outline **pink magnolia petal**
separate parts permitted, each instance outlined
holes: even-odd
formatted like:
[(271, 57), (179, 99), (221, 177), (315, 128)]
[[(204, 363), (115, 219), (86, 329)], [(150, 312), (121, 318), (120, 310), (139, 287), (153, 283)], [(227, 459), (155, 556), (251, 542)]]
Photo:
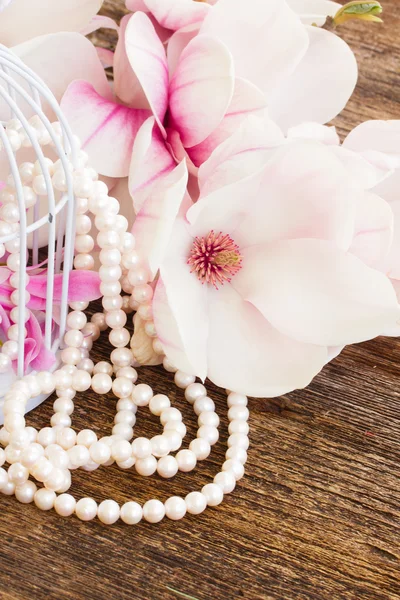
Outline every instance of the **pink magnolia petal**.
[(70, 85), (63, 98), (61, 106), (73, 130), (79, 137), (82, 143), (82, 148), (89, 154), (92, 166), (99, 172), (109, 177), (123, 177), (128, 175), (134, 139), (140, 127), (150, 114), (146, 109), (132, 109), (105, 99), (98, 94), (91, 85), (83, 81), (76, 81)]
[[(381, 333), (386, 336), (395, 337), (399, 337), (400, 335), (400, 318), (396, 323), (396, 324), (386, 329), (385, 330), (385, 331)], [(400, 303), (400, 281), (397, 279), (392, 279), (391, 282), (393, 286), (393, 288), (396, 294), (398, 302)]]
[[(353, 254), (359, 257), (362, 261), (368, 265), (382, 270), (384, 260), (387, 256), (392, 245), (393, 233), (393, 213), (390, 205), (384, 200), (375, 194), (371, 193), (365, 193), (358, 205), (356, 216), (354, 238), (349, 250)], [(398, 261), (400, 266), (400, 258)]]
[[(79, 33), (59, 33), (39, 37), (14, 47), (13, 51), (47, 84), (59, 103), (69, 84), (76, 79), (81, 79), (90, 83), (99, 94), (106, 98), (111, 98), (112, 94), (102, 65), (97, 54), (96, 49), (91, 42)], [(46, 103), (43, 103), (47, 111)]]
[(114, 53), (111, 51), (104, 48), (97, 48), (97, 53), (100, 61), (104, 69), (109, 68), (114, 66)]
[(140, 211), (146, 200), (151, 194), (153, 189), (159, 182), (163, 178), (177, 166), (171, 154), (167, 149), (162, 135), (152, 116), (142, 126), (138, 132), (133, 147), (129, 175), (129, 188), (133, 201), (133, 205), (137, 214)]
[(284, 131), (303, 122), (314, 121), (323, 124), (328, 122), (336, 116), (343, 109), (353, 92), (357, 81), (357, 64), (354, 55), (347, 44), (340, 38), (332, 33), (317, 27), (307, 27), (309, 38), (309, 47), (304, 57), (292, 74), (282, 81), (269, 98), (269, 107), (270, 115)]
[[(74, 271), (69, 274), (69, 283), (68, 298), (70, 302), (81, 301), (91, 301), (97, 299), (101, 296), (100, 289), (100, 281), (98, 273), (91, 271)], [(28, 292), (33, 296), (44, 299), (46, 298), (48, 277), (47, 272), (42, 274), (32, 276), (27, 287)], [(60, 302), (62, 296), (63, 276), (61, 273), (54, 276), (54, 287), (53, 298), (54, 302)]]
[(331, 242), (314, 239), (298, 239), (250, 247), (242, 251), (244, 267), (232, 280), (232, 284), (244, 300), (251, 301), (279, 331), (302, 342), (331, 346), (337, 346), (364, 341), (378, 336), (387, 328), (395, 324), (400, 316), (400, 307), (389, 279), (383, 274), (367, 266), (355, 256), (340, 250)]
[(400, 120), (382, 121), (376, 120), (363, 123), (351, 131), (343, 143), (344, 148), (361, 154), (367, 160), (378, 168), (387, 172), (400, 167)]
[(183, 161), (170, 173), (160, 180), (137, 214), (132, 231), (135, 237), (136, 245), (141, 255), (146, 257), (147, 265), (153, 277), (155, 276), (165, 255), (169, 243), (176, 218), (185, 195), (188, 176), (186, 165)]
[(394, 221), (393, 241), (391, 245), (389, 254), (385, 261), (385, 269), (388, 276), (396, 280), (400, 280), (400, 199), (391, 203), (390, 206)]
[(11, 271), (6, 267), (0, 267), (0, 285), (7, 281), (9, 278), (11, 274)]
[(219, 40), (206, 36), (197, 36), (188, 45), (182, 53), (178, 66), (170, 84), (170, 111), (173, 123), (179, 133), (184, 147), (191, 147), (205, 140), (221, 122), (231, 102), (234, 89), (234, 78), (232, 58), (225, 46)]
[(236, 75), (249, 80), (264, 92), (271, 92), (278, 83), (292, 72), (306, 51), (308, 44), (307, 34), (299, 19), (282, 0), (252, 0), (250, 4), (241, 0), (219, 0), (205, 18), (200, 33), (217, 37), (226, 45), (233, 56), (234, 60)]
[[(187, 264), (187, 258), (193, 240), (183, 219), (178, 219), (175, 224), (168, 250), (170, 250), (160, 270), (160, 277), (165, 288), (165, 293), (154, 298), (153, 305), (153, 314), (158, 336), (168, 357), (170, 357), (178, 368), (183, 368), (203, 379), (207, 373), (207, 348), (208, 326), (207, 286), (203, 286)], [(181, 357), (186, 357), (184, 363)]]
[(328, 0), (286, 0), (287, 3), (294, 12), (299, 15), (303, 23), (307, 25), (315, 25), (320, 26), (324, 25), (327, 16), (333, 17), (341, 7), (341, 4)]
[(146, 5), (145, 0), (126, 0), (125, 4), (127, 9), (133, 12), (140, 11), (145, 12), (148, 10)]
[(327, 126), (312, 122), (306, 122), (291, 128), (287, 132), (287, 137), (290, 139), (309, 139), (323, 143), (332, 146), (340, 146), (340, 138), (334, 126)]
[(26, 371), (28, 367), (37, 370), (49, 370), (54, 364), (56, 360), (55, 353), (45, 348), (43, 332), (37, 317), (32, 311), (26, 324), (27, 334), (24, 347), (24, 367)]
[(261, 119), (267, 119), (266, 114), (267, 101), (265, 95), (255, 86), (249, 82), (240, 78), (236, 78), (233, 97), (229, 106), (221, 123), (204, 141), (188, 150), (191, 159), (195, 165), (199, 166), (205, 162), (210, 156), (212, 152), (238, 129), (244, 120), (251, 116), (255, 116)]
[(148, 102), (140, 83), (129, 61), (126, 50), (126, 31), (131, 15), (126, 15), (121, 19), (118, 40), (115, 51), (114, 66), (114, 91), (116, 96), (123, 103), (129, 106), (133, 106), (136, 108), (148, 108)]
[(185, 27), (184, 27), (175, 32), (169, 39), (167, 49), (167, 55), (170, 77), (174, 74), (179, 63), (180, 58), (183, 51), (192, 39), (197, 36), (200, 28), (199, 22)]
[(285, 336), (275, 329), (251, 303), (243, 301), (239, 294), (228, 284), (218, 290), (208, 288), (209, 316), (208, 360), (208, 377), (218, 386), (256, 397), (276, 397), (298, 388), (305, 388), (326, 363), (327, 351), (325, 347), (298, 342)]
[(377, 184), (373, 191), (380, 196), (390, 203), (400, 200), (400, 169), (398, 169), (389, 176), (385, 178)]
[(203, 21), (210, 8), (208, 4), (204, 2), (193, 2), (193, 0), (143, 0), (146, 6), (161, 26), (174, 31), (178, 30), (189, 25)]
[(0, 27), (0, 38), (2, 43), (8, 46), (12, 46), (45, 34), (59, 32), (80, 31), (85, 28), (92, 18), (99, 10), (102, 4), (102, 0), (50, 0), (14, 0), (1, 12)]
[(119, 28), (116, 22), (111, 18), (106, 16), (96, 15), (91, 20), (80, 32), (83, 35), (88, 35), (103, 28), (110, 29), (114, 30), (118, 32)]
[(157, 34), (149, 18), (143, 13), (137, 12), (130, 18), (126, 27), (125, 40), (126, 53), (131, 66), (141, 85), (156, 119), (161, 129), (168, 105), (168, 88), (169, 80), (168, 67), (164, 47)]

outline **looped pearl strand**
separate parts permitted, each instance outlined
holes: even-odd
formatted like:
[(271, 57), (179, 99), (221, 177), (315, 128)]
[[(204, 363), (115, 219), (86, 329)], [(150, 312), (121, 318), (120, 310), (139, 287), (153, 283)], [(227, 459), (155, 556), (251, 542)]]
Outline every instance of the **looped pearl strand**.
[[(63, 367), (54, 373), (44, 372), (27, 376), (14, 384), (6, 395), (4, 405), (5, 425), (0, 431), (0, 442), (6, 449), (0, 450), (0, 491), (5, 494), (15, 494), (20, 502), (33, 502), (44, 511), (54, 508), (59, 515), (66, 516), (73, 514), (85, 521), (98, 517), (104, 524), (111, 524), (120, 519), (128, 524), (134, 524), (143, 519), (154, 524), (166, 516), (176, 521), (187, 513), (198, 514), (207, 507), (220, 504), (225, 494), (230, 493), (244, 473), (248, 444), (248, 420), (247, 398), (239, 394), (228, 393), (229, 438), (225, 461), (220, 472), (198, 492), (192, 492), (184, 498), (173, 496), (164, 503), (154, 499), (147, 501), (142, 507), (136, 502), (127, 502), (121, 508), (114, 500), (106, 500), (98, 505), (92, 498), (75, 499), (68, 491), (71, 485), (71, 472), (78, 468), (89, 471), (115, 463), (124, 470), (133, 466), (140, 475), (149, 476), (156, 471), (163, 477), (173, 477), (178, 470), (188, 472), (209, 455), (212, 446), (218, 439), (219, 420), (213, 402), (207, 395), (206, 388), (192, 376), (179, 371), (164, 356), (163, 367), (174, 375), (175, 384), (182, 390), (198, 417), (198, 436), (191, 441), (188, 449), (180, 449), (186, 431), (180, 412), (170, 406), (169, 398), (164, 395), (154, 395), (150, 386), (137, 382), (134, 357), (128, 345), (131, 336), (126, 328), (127, 315), (136, 310), (144, 321), (147, 335), (153, 339), (153, 349), (162, 357), (162, 348), (156, 334), (151, 312), (152, 289), (144, 262), (136, 253), (134, 237), (127, 231), (127, 220), (118, 216), (119, 205), (117, 200), (108, 197), (106, 184), (93, 180), (91, 172), (81, 171), (76, 175), (75, 186), (81, 197), (81, 214), (93, 213), (98, 230), (97, 243), (100, 248), (100, 276), (104, 312), (93, 315), (88, 323), (85, 313), (87, 303), (71, 302), (62, 354)], [(93, 431), (86, 429), (77, 433), (71, 426), (75, 395), (90, 388), (101, 395), (111, 392), (118, 398), (115, 422), (110, 436), (99, 439)], [(54, 392), (56, 397), (51, 425), (38, 431), (26, 426), (24, 414), (27, 401), (35, 395)], [(138, 409), (146, 406), (154, 414), (159, 416), (164, 429), (163, 434), (150, 439), (133, 437)], [(89, 356), (93, 342), (110, 327), (109, 342), (115, 347), (110, 356), (111, 364), (102, 360), (95, 365)], [(87, 223), (82, 221), (79, 235), (86, 235)], [(1, 467), (5, 461), (11, 465), (7, 471)], [(121, 296), (122, 289), (131, 296)], [(60, 178), (56, 185), (64, 185)], [(178, 450), (175, 457), (169, 453)], [(39, 490), (36, 483), (44, 484)]]

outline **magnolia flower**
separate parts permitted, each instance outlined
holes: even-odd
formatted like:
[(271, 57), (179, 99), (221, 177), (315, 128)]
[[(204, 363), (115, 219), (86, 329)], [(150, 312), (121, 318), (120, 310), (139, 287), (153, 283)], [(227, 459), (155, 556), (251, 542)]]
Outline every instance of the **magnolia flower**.
[[(29, 269), (29, 282), (27, 287), (30, 297), (27, 307), (30, 315), (25, 324), (27, 331), (24, 356), (25, 364), (25, 369), (45, 370), (51, 368), (55, 361), (54, 353), (47, 349), (44, 342), (47, 284), (47, 269), (41, 268)], [(81, 301), (89, 302), (100, 297), (100, 282), (98, 274), (90, 271), (71, 271), (69, 278), (69, 291), (68, 298), (70, 302)], [(11, 300), (11, 295), (14, 289), (8, 282), (12, 273), (7, 267), (0, 267), (0, 337), (3, 341), (7, 340), (7, 334), (9, 327), (13, 324), (10, 318), (10, 313), (14, 306)], [(58, 308), (61, 302), (62, 290), (62, 274), (55, 274), (54, 278), (53, 305), (53, 324), (55, 328), (58, 320)]]
[[(190, 0), (144, 0), (139, 3), (128, 3), (129, 7), (145, 9), (124, 18), (121, 24), (120, 37), (114, 58), (115, 94), (113, 98), (95, 88), (88, 80), (74, 82), (63, 97), (62, 106), (74, 130), (81, 138), (94, 166), (100, 173), (115, 177), (126, 176), (130, 170), (130, 191), (138, 210), (154, 183), (171, 172), (179, 161), (186, 157), (191, 172), (196, 176), (198, 168), (218, 145), (231, 135), (249, 114), (265, 116), (267, 107), (271, 117), (284, 130), (311, 118), (322, 123), (331, 119), (342, 109), (353, 91), (357, 76), (355, 58), (347, 45), (335, 35), (319, 28), (304, 26), (296, 13), (282, 0), (251, 0), (249, 4), (238, 0), (220, 0), (212, 6)], [(159, 26), (171, 32), (166, 51), (159, 34)], [(151, 111), (153, 121), (142, 124), (147, 111)], [(132, 145), (134, 137), (133, 157), (130, 164)]]
[(295, 140), (273, 148), (268, 133), (261, 132), (259, 120), (250, 119), (203, 164), (199, 171), (200, 199), (186, 211), (186, 205), (167, 231), (169, 224), (159, 216), (160, 251), (151, 268), (160, 267), (153, 302), (154, 323), (166, 355), (178, 368), (203, 378), (208, 377), (217, 385), (255, 396), (277, 396), (308, 384), (330, 358), (337, 347), (370, 339), (395, 326), (400, 316), (400, 309), (392, 283), (385, 273), (374, 266), (390, 251), (390, 239), (384, 247), (377, 245), (367, 261), (358, 249), (356, 240), (364, 225), (372, 220), (377, 211), (391, 210), (384, 200), (361, 187), (356, 178), (349, 177), (347, 169), (331, 148), (312, 140)]

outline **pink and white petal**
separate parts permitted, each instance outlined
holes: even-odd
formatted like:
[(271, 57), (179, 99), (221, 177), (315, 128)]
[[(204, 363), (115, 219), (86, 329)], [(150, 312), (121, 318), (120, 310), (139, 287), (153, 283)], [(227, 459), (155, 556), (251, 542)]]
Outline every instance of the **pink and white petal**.
[[(399, 337), (400, 335), (400, 318), (395, 325), (388, 328), (383, 332), (382, 331), (382, 335), (392, 337)], [(399, 304), (400, 302), (400, 281), (397, 279), (392, 279), (391, 281), (397, 297)]]
[(361, 188), (365, 190), (372, 190), (381, 181), (387, 176), (387, 171), (382, 171), (368, 161), (360, 154), (348, 149), (342, 145), (343, 146), (332, 146), (331, 150), (337, 157), (345, 168), (350, 178)]
[[(191, 159), (195, 165), (199, 166), (205, 162), (210, 156), (213, 151), (236, 131), (247, 117), (252, 116), (267, 120), (267, 110), (266, 112), (267, 101), (265, 95), (255, 86), (249, 82), (240, 78), (236, 78), (233, 98), (221, 123), (204, 141), (188, 150)], [(278, 128), (275, 127), (279, 136)]]
[(305, 53), (309, 42), (307, 34), (297, 15), (281, 0), (253, 0), (249, 3), (242, 0), (219, 0), (205, 18), (200, 33), (214, 36), (219, 39), (227, 46), (233, 57), (235, 66), (236, 75), (249, 80), (268, 95), (276, 86), (280, 82), (292, 72)]
[(306, 387), (317, 373), (322, 369), (327, 359), (327, 351), (325, 347), (298, 342), (284, 335), (274, 328), (257, 309), (249, 302), (244, 301), (231, 285), (225, 285), (218, 290), (208, 289), (209, 315), (208, 362), (208, 377), (218, 386), (256, 397), (276, 397), (298, 388)]
[(104, 69), (108, 68), (113, 67), (114, 63), (114, 52), (111, 51), (107, 49), (98, 47), (97, 49), (97, 53), (100, 61)]
[(119, 28), (116, 22), (111, 18), (106, 16), (96, 15), (91, 20), (84, 28), (80, 30), (80, 33), (85, 36), (98, 30), (103, 28), (110, 29), (114, 30), (118, 32)]
[(240, 124), (233, 134), (216, 148), (206, 162), (203, 163), (199, 169), (199, 185), (202, 198), (229, 184), (230, 185), (257, 172), (266, 165), (271, 155), (271, 149), (284, 143), (284, 137), (275, 124), (268, 119), (261, 120), (254, 116), (249, 116)]
[(125, 35), (125, 46), (127, 57), (134, 72), (139, 81), (153, 113), (159, 126), (163, 131), (163, 122), (168, 104), (168, 94), (169, 76), (165, 50), (163, 44), (158, 36), (150, 19), (142, 12), (133, 13), (127, 24)]
[(292, 10), (297, 14), (298, 14), (302, 22), (306, 25), (314, 25), (321, 26), (325, 23), (327, 16), (333, 17), (341, 7), (342, 5), (329, 0), (286, 0), (287, 3)]
[(258, 245), (242, 250), (243, 268), (232, 280), (232, 284), (244, 299), (252, 302), (271, 323), (282, 333), (303, 342), (320, 345), (337, 346), (369, 340), (381, 334), (386, 329), (394, 325), (400, 317), (400, 308), (390, 279), (380, 272), (369, 267), (355, 256), (338, 249), (333, 242), (314, 239), (293, 239), (270, 244)]
[(348, 176), (346, 170), (330, 148), (317, 142), (304, 140), (289, 143), (276, 151), (273, 157), (265, 167), (263, 179), (259, 190), (255, 196), (245, 196), (247, 200), (247, 207), (235, 239), (236, 243), (242, 248), (246, 246), (285, 239), (312, 238), (332, 240), (340, 247), (347, 250), (352, 242), (357, 201), (363, 192)]
[(193, 0), (143, 0), (148, 10), (155, 18), (162, 27), (175, 31), (192, 24), (202, 22), (207, 14), (211, 7), (206, 2), (193, 2)]
[(179, 60), (183, 51), (191, 40), (196, 36), (197, 36), (201, 25), (199, 23), (195, 23), (186, 27), (184, 27), (173, 33), (173, 34), (168, 41), (167, 52), (167, 56), (170, 78), (173, 76), (179, 63)]
[(178, 368), (194, 374), (204, 380), (207, 374), (207, 353), (208, 321), (209, 317), (207, 301), (208, 287), (201, 284), (196, 275), (190, 272), (190, 268), (187, 264), (187, 259), (193, 239), (183, 219), (178, 219), (175, 223), (169, 246), (169, 252), (160, 270), (160, 279), (162, 283), (157, 285), (155, 296), (153, 300), (153, 314), (157, 333), (166, 354)]
[(112, 177), (124, 177), (128, 175), (134, 141), (135, 137), (141, 126), (151, 113), (146, 109), (133, 109), (105, 99), (97, 93), (91, 85), (84, 81), (75, 81), (68, 88), (62, 100), (61, 106), (75, 134), (79, 136), (84, 150), (89, 154), (91, 165), (101, 174)]
[(136, 216), (132, 231), (135, 237), (137, 250), (141, 257), (145, 257), (146, 263), (153, 280), (166, 254), (178, 212), (185, 196), (188, 174), (185, 162), (181, 162), (171, 173), (164, 176), (153, 189), (151, 193)]
[(394, 220), (393, 241), (391, 245), (389, 254), (386, 259), (385, 266), (386, 274), (394, 280), (400, 280), (400, 199), (391, 203), (390, 206)]
[[(389, 251), (392, 245), (394, 218), (392, 208), (385, 200), (373, 193), (366, 192), (358, 204), (356, 216), (354, 238), (348, 251), (360, 258), (365, 264), (383, 271), (385, 260), (388, 256)], [(400, 268), (400, 258), (398, 261)]]
[[(72, 270), (69, 275), (69, 281), (68, 298), (70, 302), (83, 301), (92, 301), (101, 297), (100, 288), (100, 279), (98, 273), (93, 271), (77, 270)], [(27, 287), (28, 292), (34, 297), (40, 299), (46, 299), (48, 276), (47, 271), (38, 275), (32, 275)], [(63, 275), (57, 274), (54, 278), (54, 285), (53, 298), (55, 303), (59, 303), (62, 297), (63, 281)]]
[(340, 146), (340, 138), (334, 126), (327, 126), (312, 122), (306, 122), (291, 128), (287, 132), (288, 139), (309, 139), (323, 143), (330, 146)]
[(389, 171), (400, 167), (400, 120), (381, 121), (377, 120), (364, 122), (353, 130), (350, 133), (344, 141), (343, 146), (348, 149), (361, 154), (367, 160), (381, 170)]
[(115, 51), (114, 64), (114, 91), (117, 98), (127, 105), (137, 108), (148, 108), (148, 102), (140, 83), (129, 61), (126, 50), (126, 31), (131, 15), (126, 15), (121, 19), (118, 40)]
[(140, 211), (146, 200), (151, 194), (154, 187), (177, 166), (171, 154), (167, 149), (162, 135), (155, 121), (154, 117), (150, 117), (141, 127), (138, 132), (133, 147), (129, 173), (129, 190), (133, 200), (134, 209), (137, 214)]
[(380, 196), (390, 203), (400, 200), (400, 169), (396, 169), (392, 174), (385, 178), (381, 181), (374, 187), (373, 191)]
[(179, 133), (184, 147), (192, 147), (206, 139), (221, 122), (231, 102), (234, 90), (234, 73), (232, 57), (227, 49), (219, 40), (206, 36), (196, 36), (188, 45), (182, 53), (178, 66), (171, 81), (169, 94), (170, 112), (173, 126)]
[(127, 9), (133, 12), (139, 11), (146, 12), (148, 11), (147, 6), (145, 2), (145, 0), (126, 0), (125, 4)]
[[(59, 103), (69, 84), (76, 79), (85, 80), (93, 86), (97, 93), (106, 98), (112, 98), (112, 93), (103, 68), (98, 56), (96, 49), (90, 41), (79, 33), (59, 33), (39, 37), (14, 47), (13, 50), (48, 86)], [(46, 110), (46, 102), (42, 103)]]
[(309, 37), (309, 47), (304, 57), (292, 74), (287, 77), (274, 91), (269, 98), (269, 107), (270, 115), (284, 131), (303, 122), (313, 121), (323, 124), (328, 122), (336, 116), (343, 109), (353, 92), (357, 81), (357, 65), (355, 57), (348, 45), (340, 38), (332, 33), (317, 27), (306, 27)]
[(5, 46), (12, 46), (42, 35), (59, 32), (75, 32), (83, 30), (99, 10), (102, 4), (102, 0), (56, 0), (28, 0), (14, 0), (1, 12), (0, 27), (0, 39)]

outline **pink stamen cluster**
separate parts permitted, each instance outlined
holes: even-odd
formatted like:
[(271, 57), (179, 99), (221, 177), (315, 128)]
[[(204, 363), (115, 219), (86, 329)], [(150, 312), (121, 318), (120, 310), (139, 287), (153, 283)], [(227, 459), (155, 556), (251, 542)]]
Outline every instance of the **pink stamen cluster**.
[(218, 290), (218, 284), (223, 285), (226, 281), (230, 282), (233, 276), (237, 274), (242, 265), (242, 259), (239, 248), (228, 234), (218, 233), (211, 231), (204, 237), (196, 237), (191, 248), (189, 257), (187, 263), (192, 267), (191, 272), (196, 274), (199, 280), (203, 283), (210, 283)]

